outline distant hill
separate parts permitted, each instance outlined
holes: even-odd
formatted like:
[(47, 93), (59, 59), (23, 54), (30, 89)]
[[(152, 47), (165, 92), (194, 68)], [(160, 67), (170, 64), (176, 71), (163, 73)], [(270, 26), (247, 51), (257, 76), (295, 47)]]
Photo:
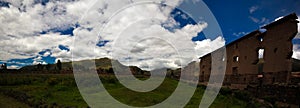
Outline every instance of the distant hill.
[[(40, 73), (72, 73), (73, 68), (73, 64), (71, 63), (75, 63), (76, 66), (78, 66), (78, 68), (91, 69), (95, 67), (96, 66), (96, 69), (98, 73), (113, 73), (113, 69), (114, 70), (118, 72), (123, 72), (126, 70), (130, 71), (134, 74), (139, 74), (150, 73), (147, 71), (143, 70), (136, 66), (126, 66), (120, 63), (119, 61), (110, 59), (108, 58), (99, 58), (101, 59), (85, 60), (73, 62), (62, 62), (62, 69), (60, 70), (58, 70), (58, 68), (56, 64), (52, 64), (42, 65), (41, 64), (35, 65), (31, 65), (25, 66), (19, 69), (19, 71), (25, 72), (29, 72), (36, 71)], [(91, 64), (89, 63), (94, 63), (95, 65)], [(112, 67), (112, 62), (113, 64), (114, 67)], [(91, 67), (86, 67), (89, 66)], [(85, 65), (87, 66), (84, 66)]]
[(292, 72), (300, 72), (300, 60), (296, 59), (293, 58), (292, 61)]
[[(99, 58), (101, 59), (87, 60), (80, 61), (77, 63), (81, 64), (93, 61), (95, 61), (96, 68), (99, 73), (103, 72), (104, 73), (113, 73), (112, 64), (113, 62), (114, 66), (114, 70), (115, 69), (119, 71), (129, 70), (133, 73), (136, 74), (140, 74), (149, 73), (149, 71), (147, 71), (143, 70), (136, 66), (126, 66), (122, 64), (118, 61), (116, 60), (112, 60), (108, 58)], [(38, 65), (31, 65), (22, 67), (22, 68), (18, 70), (23, 72), (36, 71), (54, 71), (58, 70), (56, 64), (50, 64), (46, 65), (42, 65), (40, 68)], [(192, 68), (195, 71), (196, 68), (196, 70), (200, 67), (197, 67), (199, 63), (197, 62), (191, 62), (185, 67), (183, 67), (183, 72), (190, 72), (192, 73), (190, 74), (195, 74), (198, 72), (192, 72), (191, 71)], [(292, 58), (292, 72), (300, 72), (300, 60)], [(72, 71), (73, 67), (72, 62), (62, 62), (62, 71)], [(171, 69), (166, 69), (168, 70), (167, 74), (169, 74), (173, 71), (174, 74), (180, 75), (180, 69), (181, 68), (173, 70)], [(263, 60), (259, 60), (258, 64), (260, 68), (263, 67), (261, 66), (264, 62)], [(91, 67), (85, 67), (88, 68), (93, 68), (92, 64)]]
[[(102, 59), (89, 60), (85, 60), (79, 61), (76, 63), (82, 64), (88, 62), (95, 61), (95, 64), (97, 69), (100, 68), (106, 69), (107, 68), (111, 68), (111, 62), (112, 60), (108, 58), (100, 58)], [(20, 70), (24, 70), (24, 71), (28, 70), (28, 71), (32, 70), (30, 71), (34, 70), (38, 70), (38, 65), (27, 65), (29, 66), (25, 66), (19, 69)], [(72, 62), (62, 62), (62, 70), (69, 70), (73, 68)], [(47, 65), (42, 65), (42, 70), (57, 70), (56, 64), (49, 64)], [(90, 66), (89, 68), (91, 68)]]
[[(58, 71), (58, 68), (56, 64), (41, 65), (31, 65), (22, 67), (22, 68), (18, 70), (25, 73), (29, 72), (40, 73), (72, 73), (73, 71), (73, 65), (77, 65), (77, 69), (83, 69), (81, 70), (87, 69), (91, 69), (95, 68), (96, 65), (96, 69), (99, 74), (104, 74), (108, 73), (109, 74), (113, 74), (114, 72), (118, 72), (127, 73), (125, 74), (131, 73), (135, 75), (144, 75), (149, 76), (151, 72), (143, 70), (140, 68), (136, 66), (126, 66), (122, 64), (118, 61), (107, 58), (99, 58), (101, 59), (85, 60), (73, 62), (62, 62), (62, 69)], [(188, 66), (183, 67), (183, 69), (180, 68), (176, 69), (167, 69), (169, 68), (162, 69), (156, 69), (152, 71), (155, 72), (166, 72), (167, 76), (170, 76), (172, 72), (173, 74), (177, 79), (181, 76), (181, 72), (187, 73), (184, 77), (189, 77), (197, 75), (199, 68), (199, 63), (197, 62), (192, 62), (187, 65)], [(115, 67), (112, 67), (112, 63), (113, 65)], [(87, 66), (82, 66), (85, 65)], [(89, 66), (91, 67), (86, 67)]]
[[(42, 63), (39, 67), (39, 65), (31, 65), (25, 66), (19, 69), (21, 71), (31, 71), (46, 70), (52, 70), (50, 71), (54, 70), (58, 70), (56, 64), (52, 64), (42, 65)], [(72, 69), (72, 62), (63, 62), (62, 65), (62, 70)]]

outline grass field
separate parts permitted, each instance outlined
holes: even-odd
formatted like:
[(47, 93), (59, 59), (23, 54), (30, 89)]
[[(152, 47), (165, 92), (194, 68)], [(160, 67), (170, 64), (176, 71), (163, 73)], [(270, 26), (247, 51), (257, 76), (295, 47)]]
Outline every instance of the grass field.
[[(7, 103), (5, 104), (0, 104), (1, 105), (9, 107), (9, 105), (16, 105), (15, 107), (21, 106), (42, 107), (89, 107), (85, 102), (81, 96), (79, 91), (76, 85), (73, 75), (69, 74), (64, 75), (60, 74), (51, 74), (53, 75), (45, 74), (0, 74), (0, 103)], [(106, 90), (116, 99), (121, 102), (131, 106), (135, 106), (139, 107), (148, 106), (154, 105), (163, 101), (169, 97), (173, 92), (177, 86), (178, 81), (173, 79), (166, 78), (160, 87), (150, 92), (145, 93), (137, 92), (132, 91), (125, 87), (121, 85), (115, 77), (111, 75), (106, 75), (104, 76), (100, 76), (102, 83), (104, 83)], [(223, 94), (219, 94), (217, 98), (211, 106), (211, 108), (219, 108), (234, 107), (238, 108), (253, 107), (253, 106), (258, 107), (258, 104), (253, 104), (248, 100), (232, 94), (223, 90)], [(198, 107), (205, 89), (203, 89), (206, 87), (198, 86), (194, 95), (186, 106), (188, 108), (194, 108)], [(139, 78), (143, 80), (143, 77)]]
[(15, 98), (8, 97), (2, 94), (0, 94), (0, 108), (29, 108), (29, 106), (14, 99)]

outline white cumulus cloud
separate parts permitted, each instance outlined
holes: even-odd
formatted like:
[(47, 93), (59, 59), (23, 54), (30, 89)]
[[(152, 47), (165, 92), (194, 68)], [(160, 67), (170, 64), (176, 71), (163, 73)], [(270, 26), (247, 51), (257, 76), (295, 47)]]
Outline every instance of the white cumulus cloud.
[[(207, 39), (202, 41), (193, 42), (190, 40), (210, 24), (205, 23), (201, 23), (193, 25), (189, 24), (181, 28), (177, 28), (173, 30), (169, 30), (165, 27), (173, 28), (179, 24), (169, 15), (173, 8), (180, 4), (180, 0), (167, 1), (161, 0), (153, 0), (159, 2), (167, 2), (171, 7), (152, 4), (141, 4), (130, 6), (130, 4), (141, 1), (131, 0), (96, 1), (86, 0), (51, 0), (45, 5), (38, 4), (33, 0), (22, 0), (18, 1), (6, 0), (10, 3), (9, 7), (0, 7), (0, 45), (6, 47), (1, 47), (0, 52), (0, 60), (35, 58), (33, 64), (42, 63), (46, 63), (40, 58), (48, 56), (54, 57), (63, 61), (80, 60), (95, 58), (108, 57), (118, 59), (123, 63), (129, 65), (136, 65), (145, 69), (150, 69), (166, 67), (171, 68), (176, 68), (186, 64), (220, 47), (225, 45), (224, 39), (219, 37), (214, 40)], [(65, 30), (74, 27), (74, 36), (55, 33), (55, 30)], [(95, 45), (100, 41), (108, 41), (100, 47)], [(59, 49), (60, 45), (68, 47), (70, 51)], [(46, 51), (43, 55), (38, 53), (42, 51)], [(181, 57), (177, 52), (183, 52)], [(76, 40), (74, 47), (73, 40)], [(129, 59), (131, 62), (124, 62)], [(101, 28), (105, 25), (105, 29)], [(113, 46), (117, 50), (113, 50)], [(117, 53), (117, 56), (112, 55)], [(74, 59), (71, 55), (72, 52)]]

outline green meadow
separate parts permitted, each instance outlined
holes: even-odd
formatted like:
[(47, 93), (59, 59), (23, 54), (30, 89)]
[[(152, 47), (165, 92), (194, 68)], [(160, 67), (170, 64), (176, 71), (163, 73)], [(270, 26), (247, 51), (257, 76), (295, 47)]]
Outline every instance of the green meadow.
[[(0, 74), (0, 107), (73, 107), (84, 108), (88, 107), (87, 103), (83, 99), (78, 89), (73, 75), (71, 74)], [(114, 98), (122, 103), (126, 104), (130, 106), (140, 107), (144, 107), (154, 105), (164, 101), (166, 99), (172, 94), (177, 86), (178, 82), (176, 79), (166, 78), (161, 85), (157, 88), (149, 92), (145, 93), (139, 92), (135, 92), (125, 87), (112, 75), (99, 75), (100, 78), (105, 88)], [(232, 108), (259, 107), (260, 105), (255, 103), (249, 98), (247, 94), (240, 92), (234, 92), (228, 89), (223, 88), (220, 92), (216, 99), (210, 107), (213, 108)], [(188, 108), (198, 108), (204, 92), (206, 86), (198, 86), (193, 96), (185, 107)], [(142, 76), (138, 76), (139, 79), (144, 80), (148, 78)], [(99, 94), (94, 94), (101, 97), (101, 91)]]

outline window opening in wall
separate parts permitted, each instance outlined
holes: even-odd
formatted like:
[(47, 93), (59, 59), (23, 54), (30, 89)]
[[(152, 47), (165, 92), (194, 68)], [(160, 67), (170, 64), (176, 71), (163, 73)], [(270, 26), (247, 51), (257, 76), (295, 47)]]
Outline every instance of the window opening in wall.
[(202, 73), (200, 77), (200, 81), (203, 82), (204, 80), (204, 71), (202, 71)]
[(286, 59), (291, 59), (293, 54), (293, 51), (291, 51), (287, 54)]
[(274, 53), (276, 53), (278, 49), (279, 48), (275, 48), (274, 51)]
[(238, 67), (233, 67), (232, 70), (233, 75), (238, 75)]
[(263, 59), (264, 55), (264, 48), (263, 50), (262, 48), (258, 50), (258, 57), (259, 59)]
[(275, 83), (275, 79), (276, 80), (274, 76), (272, 79), (272, 83)]
[(234, 56), (233, 60), (234, 62), (238, 62), (239, 61), (239, 57), (238, 56)]
[(223, 63), (225, 61), (225, 57), (223, 57), (222, 59)]
[(258, 50), (258, 59), (257, 63), (258, 67), (258, 73), (261, 74), (263, 73), (264, 63), (264, 55), (265, 49), (261, 48)]
[(263, 36), (261, 36), (261, 35), (257, 37), (260, 42), (263, 42), (264, 41)]

